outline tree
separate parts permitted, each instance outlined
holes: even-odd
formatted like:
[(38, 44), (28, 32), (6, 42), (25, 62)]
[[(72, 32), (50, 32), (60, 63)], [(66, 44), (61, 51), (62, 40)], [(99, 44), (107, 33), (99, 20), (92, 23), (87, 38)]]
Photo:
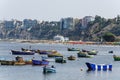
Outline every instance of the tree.
[(110, 32), (106, 32), (103, 36), (103, 40), (107, 41), (108, 42), (114, 42), (116, 38), (115, 39), (115, 35)]

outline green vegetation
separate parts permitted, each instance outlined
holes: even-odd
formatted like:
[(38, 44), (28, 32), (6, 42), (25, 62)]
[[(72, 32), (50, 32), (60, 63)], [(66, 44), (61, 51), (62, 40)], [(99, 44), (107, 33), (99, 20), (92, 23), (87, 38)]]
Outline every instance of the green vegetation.
[(110, 32), (106, 32), (103, 36), (103, 40), (107, 41), (108, 42), (114, 42), (116, 38), (115, 39), (115, 35)]
[(21, 20), (20, 25), (15, 26), (14, 24), (13, 28), (9, 28), (7, 29), (3, 23), (0, 24), (1, 28), (0, 26), (0, 38), (3, 39), (7, 38), (8, 39), (33, 39), (44, 40), (42, 39), (47, 40), (52, 40), (55, 35), (59, 34), (65, 37), (69, 37), (70, 40), (75, 40), (92, 41), (101, 41), (101, 38), (103, 38), (103, 41), (111, 42), (116, 41), (120, 41), (120, 17), (119, 15), (116, 17), (112, 19), (107, 19), (100, 16), (96, 15), (94, 21), (92, 21), (88, 23), (86, 28), (83, 27), (81, 21), (82, 23), (81, 19), (76, 22), (73, 27), (69, 29), (65, 28), (65, 29), (62, 28), (60, 23), (61, 23), (60, 21), (56, 22), (56, 21), (51, 22), (47, 21), (44, 21), (40, 23), (36, 23), (34, 26), (30, 26), (26, 27), (23, 25), (22, 26), (22, 22)]

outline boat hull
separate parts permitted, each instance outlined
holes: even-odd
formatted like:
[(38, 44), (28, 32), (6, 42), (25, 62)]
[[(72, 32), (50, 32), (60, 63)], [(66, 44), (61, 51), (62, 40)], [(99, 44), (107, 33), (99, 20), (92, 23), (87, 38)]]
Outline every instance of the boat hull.
[(77, 58), (74, 56), (70, 56), (69, 55), (68, 60), (75, 60)]
[(68, 51), (80, 51), (80, 49), (76, 48), (68, 48)]
[(20, 51), (11, 50), (13, 56), (14, 55), (34, 55), (36, 53), (32, 52)]
[(66, 60), (62, 57), (56, 57), (55, 60), (56, 63), (66, 63)]
[(50, 62), (45, 60), (39, 61), (41, 60), (32, 60), (32, 64), (35, 65), (42, 65), (40, 66), (44, 65), (48, 65), (49, 63)]
[(86, 64), (88, 68), (89, 71), (93, 70), (91, 71), (98, 70), (104, 70), (104, 71), (108, 70), (112, 70), (112, 65), (110, 64), (95, 64), (86, 62)]
[(47, 66), (43, 67), (43, 73), (56, 73), (56, 69), (51, 67), (45, 67)]
[(113, 55), (114, 61), (120, 61), (120, 56)]
[(88, 53), (87, 52), (83, 52), (79, 51), (81, 52), (77, 53), (78, 58), (79, 57), (86, 58), (90, 58), (92, 56), (88, 55)]

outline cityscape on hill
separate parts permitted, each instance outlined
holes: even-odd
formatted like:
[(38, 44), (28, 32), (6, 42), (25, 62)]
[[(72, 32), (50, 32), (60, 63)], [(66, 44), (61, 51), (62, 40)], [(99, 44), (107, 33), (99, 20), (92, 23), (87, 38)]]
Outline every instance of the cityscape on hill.
[(96, 15), (95, 17), (91, 16), (86, 16), (81, 19), (77, 18), (68, 17), (66, 18), (62, 18), (58, 21), (44, 21), (28, 19), (25, 19), (22, 21), (14, 19), (10, 20), (1, 20), (0, 23), (0, 38), (3, 39), (17, 39), (34, 40), (53, 40), (53, 37), (57, 35), (60, 35), (69, 38), (69, 40), (74, 40), (91, 41), (109, 41), (107, 42), (119, 41), (120, 31), (120, 17), (118, 14), (115, 18), (109, 19), (107, 19), (103, 17)]

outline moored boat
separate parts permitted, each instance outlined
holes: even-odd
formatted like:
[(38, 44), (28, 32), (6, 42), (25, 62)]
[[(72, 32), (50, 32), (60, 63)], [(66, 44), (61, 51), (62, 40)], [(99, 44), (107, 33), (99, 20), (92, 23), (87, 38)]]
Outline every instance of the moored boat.
[(55, 52), (50, 53), (52, 54), (48, 54), (48, 57), (63, 57), (63, 55), (59, 53), (57, 51)]
[(81, 52), (77, 53), (77, 56), (80, 57), (84, 58), (88, 58), (92, 57), (90, 54), (89, 56), (87, 52), (79, 51)]
[(17, 60), (14, 62), (14, 65), (25, 65), (26, 64), (24, 60), (23, 61), (23, 57), (18, 56), (14, 58)]
[(1, 60), (3, 61), (0, 61), (0, 64), (3, 65), (14, 65), (16, 63), (13, 61), (5, 60)]
[(86, 62), (87, 68), (88, 66), (88, 71), (100, 70), (104, 70), (104, 71), (108, 70), (112, 70), (112, 65), (110, 64), (97, 64)]
[(89, 56), (90, 55), (97, 55), (98, 51), (97, 51), (93, 49), (90, 51), (82, 49), (82, 52), (87, 52)]
[(51, 66), (44, 66), (43, 69), (43, 73), (56, 73), (56, 70), (54, 66), (53, 65)]
[(66, 63), (66, 59), (65, 59), (62, 57), (55, 57), (55, 62), (60, 63)]
[(97, 55), (98, 51), (89, 51), (88, 54), (91, 55)]
[(25, 65), (25, 63), (22, 57), (21, 57), (18, 56), (14, 58), (17, 60), (0, 60), (0, 64), (3, 65)]
[(68, 57), (68, 60), (75, 60), (76, 58), (76, 57), (71, 55), (71, 56)]
[(35, 65), (39, 65), (43, 66), (44, 65), (48, 65), (49, 63), (49, 61), (43, 60), (32, 60), (32, 64)]
[(19, 51), (11, 50), (13, 56), (14, 55), (34, 55), (35, 53), (34, 52), (24, 51)]
[(36, 50), (29, 49), (21, 48), (22, 51), (29, 52), (36, 52)]
[(26, 63), (24, 62), (14, 62), (14, 65), (26, 65)]
[(80, 49), (78, 48), (68, 48), (68, 51), (80, 51)]
[(120, 56), (116, 55), (113, 55), (114, 61), (120, 61)]
[(46, 55), (51, 53), (47, 51), (46, 51), (39, 51), (39, 55), (40, 54)]

